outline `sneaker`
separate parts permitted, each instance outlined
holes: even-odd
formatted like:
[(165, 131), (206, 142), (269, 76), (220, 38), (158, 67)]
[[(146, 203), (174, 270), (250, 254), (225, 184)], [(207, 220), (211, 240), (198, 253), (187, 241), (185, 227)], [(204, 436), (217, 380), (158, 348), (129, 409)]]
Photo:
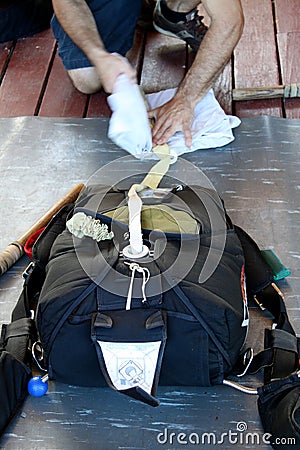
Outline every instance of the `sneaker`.
[(190, 45), (193, 50), (197, 51), (204, 36), (207, 30), (207, 27), (202, 21), (204, 17), (198, 15), (198, 11), (196, 8), (186, 14), (183, 21), (176, 22), (172, 22), (166, 19), (163, 15), (161, 11), (161, 7), (160, 2), (162, 0), (157, 0), (156, 6), (154, 11), (153, 20), (153, 25), (155, 29), (159, 32), (163, 34), (183, 40)]

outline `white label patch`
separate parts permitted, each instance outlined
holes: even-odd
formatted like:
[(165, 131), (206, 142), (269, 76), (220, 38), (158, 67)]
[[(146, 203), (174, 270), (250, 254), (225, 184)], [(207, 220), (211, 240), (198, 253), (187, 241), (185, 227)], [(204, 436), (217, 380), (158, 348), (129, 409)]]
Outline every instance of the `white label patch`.
[(107, 370), (112, 383), (117, 390), (123, 390), (138, 386), (150, 394), (152, 389), (161, 341), (140, 343), (114, 343), (101, 341), (97, 340), (101, 349)]

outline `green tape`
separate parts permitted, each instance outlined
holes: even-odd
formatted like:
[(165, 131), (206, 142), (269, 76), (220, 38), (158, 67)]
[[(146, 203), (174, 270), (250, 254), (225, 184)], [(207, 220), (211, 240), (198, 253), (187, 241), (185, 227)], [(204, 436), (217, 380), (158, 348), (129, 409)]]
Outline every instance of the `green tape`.
[(274, 251), (270, 249), (265, 249), (267, 250), (261, 250), (261, 253), (264, 259), (271, 268), (273, 272), (275, 281), (280, 280), (285, 278), (291, 274), (291, 272), (282, 262), (274, 252)]

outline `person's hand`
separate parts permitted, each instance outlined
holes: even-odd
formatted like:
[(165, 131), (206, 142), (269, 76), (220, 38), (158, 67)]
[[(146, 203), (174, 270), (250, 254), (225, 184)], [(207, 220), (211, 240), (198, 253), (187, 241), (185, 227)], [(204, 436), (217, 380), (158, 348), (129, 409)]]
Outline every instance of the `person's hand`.
[(119, 75), (126, 74), (133, 83), (137, 83), (137, 77), (135, 71), (129, 62), (126, 58), (116, 53), (104, 53), (99, 60), (96, 69), (100, 78), (103, 89), (108, 93), (112, 93), (114, 88), (115, 83)]
[(194, 114), (194, 109), (189, 100), (174, 96), (175, 97), (160, 107), (159, 107), (148, 112), (148, 116), (150, 119), (154, 119), (154, 125), (152, 131), (152, 140), (155, 145), (162, 145), (178, 131), (182, 131), (184, 135), (186, 146), (189, 147), (192, 145), (192, 134), (190, 129)]

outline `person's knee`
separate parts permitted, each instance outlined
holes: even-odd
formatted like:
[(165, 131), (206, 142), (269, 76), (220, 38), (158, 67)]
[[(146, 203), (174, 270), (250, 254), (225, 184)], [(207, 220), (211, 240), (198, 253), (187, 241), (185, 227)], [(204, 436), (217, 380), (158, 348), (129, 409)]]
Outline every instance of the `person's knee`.
[(98, 92), (101, 88), (101, 82), (99, 77), (94, 67), (88, 67), (86, 68), (74, 69), (68, 71), (69, 76), (75, 88), (79, 91), (84, 94), (92, 94)]

